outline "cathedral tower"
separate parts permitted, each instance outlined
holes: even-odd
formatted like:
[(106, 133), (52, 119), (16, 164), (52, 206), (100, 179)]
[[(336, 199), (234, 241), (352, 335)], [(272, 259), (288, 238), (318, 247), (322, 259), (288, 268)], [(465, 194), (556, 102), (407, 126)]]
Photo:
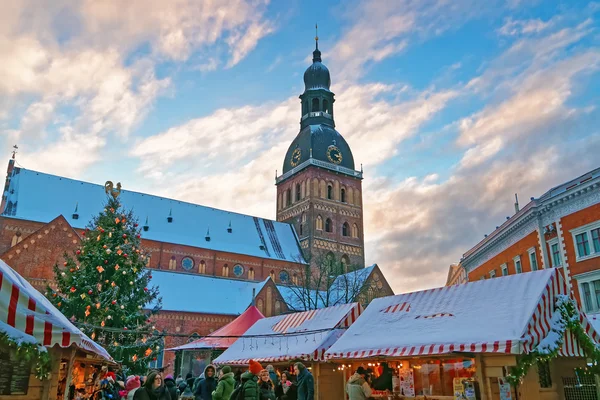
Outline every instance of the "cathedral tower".
[(292, 223), (298, 235), (306, 258), (311, 260), (312, 265), (334, 257), (339, 268), (338, 274), (353, 269), (364, 268), (364, 250), (362, 192), (362, 171), (356, 171), (351, 149), (343, 137), (335, 130), (334, 113), (334, 93), (330, 91), (331, 80), (329, 71), (322, 61), (316, 37), (316, 48), (313, 54), (313, 61), (304, 74), (305, 91), (300, 95), (301, 106), (300, 132), (292, 142), (286, 154), (283, 165), (283, 173), (276, 178), (277, 192), (277, 220)]

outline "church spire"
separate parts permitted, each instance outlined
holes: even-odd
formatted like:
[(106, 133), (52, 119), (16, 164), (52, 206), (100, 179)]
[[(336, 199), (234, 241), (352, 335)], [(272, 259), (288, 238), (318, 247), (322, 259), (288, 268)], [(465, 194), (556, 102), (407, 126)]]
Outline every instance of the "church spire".
[(315, 26), (316, 33), (315, 40), (315, 49), (313, 52), (313, 63), (316, 62), (320, 62), (322, 61), (321, 56), (321, 52), (319, 51), (318, 44), (319, 37), (318, 36), (318, 26), (316, 23)]

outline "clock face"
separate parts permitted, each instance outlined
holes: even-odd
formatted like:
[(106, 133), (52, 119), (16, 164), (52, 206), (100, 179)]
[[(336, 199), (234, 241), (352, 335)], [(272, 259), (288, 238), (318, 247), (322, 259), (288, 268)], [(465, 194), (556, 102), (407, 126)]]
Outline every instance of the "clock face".
[(327, 152), (327, 157), (329, 161), (335, 164), (340, 164), (342, 161), (342, 153), (336, 146), (332, 145), (328, 147)]
[(291, 161), (290, 162), (293, 167), (297, 166), (301, 160), (301, 150), (298, 148), (296, 148), (293, 152), (291, 157)]

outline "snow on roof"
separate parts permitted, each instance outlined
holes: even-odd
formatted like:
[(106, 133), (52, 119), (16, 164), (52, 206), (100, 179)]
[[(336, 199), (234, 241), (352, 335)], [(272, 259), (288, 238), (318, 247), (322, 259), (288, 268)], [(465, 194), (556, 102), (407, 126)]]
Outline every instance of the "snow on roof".
[[(125, 209), (132, 209), (142, 225), (148, 220), (149, 231), (142, 231), (143, 238), (158, 241), (266, 258), (296, 262), (304, 262), (296, 233), (290, 224), (265, 219), (132, 191), (122, 190), (120, 199)], [(43, 222), (48, 222), (60, 215), (64, 215), (70, 224), (77, 228), (85, 228), (91, 218), (101, 211), (106, 200), (106, 196), (104, 186), (33, 171), (22, 168), (14, 168), (7, 193), (6, 207), (2, 215), (14, 218)], [(79, 219), (71, 218), (77, 205)], [(170, 224), (167, 219), (170, 214), (173, 218)], [(205, 240), (209, 231), (210, 241)], [(231, 225), (231, 234), (227, 231)]]
[(236, 365), (247, 364), (252, 359), (261, 362), (280, 362), (298, 359), (309, 361), (323, 360), (324, 353), (341, 335), (344, 329), (351, 325), (362, 312), (362, 307), (356, 303), (327, 308), (266, 318), (259, 320), (240, 338), (215, 360), (215, 364), (232, 364)]
[(219, 314), (240, 315), (253, 301), (253, 288), (257, 295), (270, 278), (260, 282), (214, 277), (188, 273), (152, 270), (152, 284), (157, 286), (162, 300), (162, 309), (166, 311), (174, 311)]
[(238, 339), (236, 338), (242, 335), (257, 321), (264, 318), (263, 314), (254, 306), (249, 306), (247, 310), (234, 320), (228, 324), (217, 330), (205, 337), (194, 341), (168, 350), (176, 351), (181, 350), (210, 349), (227, 349)]
[[(553, 313), (556, 295), (568, 293), (562, 276), (554, 269), (540, 271), (521, 274), (381, 298), (373, 300), (362, 315), (328, 351), (326, 356), (330, 358), (364, 358), (382, 356), (409, 356), (458, 352), (498, 352), (519, 354), (525, 351), (531, 351), (550, 331), (550, 318)], [(571, 341), (569, 350), (563, 349), (563, 353), (571, 355), (579, 351)], [(597, 335), (592, 328), (588, 333), (596, 339)]]
[(0, 260), (0, 324), (0, 329), (16, 340), (31, 342), (32, 337), (38, 345), (51, 347), (55, 345), (62, 347), (68, 347), (74, 344), (85, 351), (93, 353), (107, 360), (113, 361), (104, 348), (94, 342), (76, 327), (37, 290), (2, 260)]
[[(306, 290), (288, 285), (278, 285), (278, 288), (284, 300), (290, 309), (298, 311), (305, 311), (309, 302), (308, 296), (310, 296), (311, 309), (315, 308), (319, 309), (324, 308), (328, 305), (336, 305), (346, 303), (345, 295), (349, 289), (351, 293), (358, 293), (358, 292), (378, 264), (374, 264), (370, 266), (338, 276), (331, 285), (329, 292), (329, 298), (328, 302), (324, 301), (327, 297), (327, 291)], [(349, 299), (352, 301), (358, 300), (356, 299)]]

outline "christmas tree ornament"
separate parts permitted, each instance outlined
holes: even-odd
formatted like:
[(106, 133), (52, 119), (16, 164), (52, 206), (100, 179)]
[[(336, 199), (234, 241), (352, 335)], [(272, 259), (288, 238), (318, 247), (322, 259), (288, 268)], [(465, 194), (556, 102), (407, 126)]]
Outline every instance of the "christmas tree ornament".
[(103, 273), (105, 271), (103, 267), (101, 266), (97, 266), (96, 269), (97, 269), (99, 273)]
[(117, 252), (118, 255), (120, 255), (124, 252), (120, 249), (118, 249)]
[(111, 254), (112, 251), (110, 249), (106, 249), (106, 254)]
[(70, 267), (69, 272), (73, 273), (75, 270), (76, 269), (71, 268)]
[(145, 353), (144, 353), (146, 357), (148, 357), (152, 354), (152, 350), (153, 349), (149, 348), (147, 349), (146, 349)]
[(111, 213), (114, 213), (115, 211), (115, 209), (111, 207), (110, 210)]
[(85, 317), (88, 317), (90, 315), (90, 311), (88, 310), (86, 310), (84, 314), (85, 314)]
[(108, 260), (104, 260), (104, 264), (108, 264)]
[(133, 272), (136, 273), (137, 273), (137, 268), (133, 268)]
[(123, 255), (124, 258), (127, 258), (128, 256), (127, 252), (126, 254), (125, 252)]
[(76, 292), (76, 288), (75, 287), (71, 287), (70, 290), (72, 293)]
[(107, 319), (111, 320), (113, 318), (111, 317), (113, 316), (109, 315), (108, 314)]
[(66, 276), (66, 273), (65, 272), (61, 272), (61, 276), (64, 276), (62, 277)]
[(139, 240), (141, 238), (141, 234), (137, 234), (136, 238), (137, 237)]
[(99, 234), (97, 237), (97, 241), (100, 241), (101, 237)]
[(58, 295), (55, 293), (54, 292), (52, 296), (55, 297)]
[(97, 303), (96, 304), (96, 308), (99, 309), (100, 309), (101, 305), (99, 302)]
[(136, 362), (138, 358), (137, 355), (134, 354), (132, 357), (132, 361), (135, 362)]
[(118, 271), (120, 268), (119, 264), (116, 264), (114, 268), (115, 268), (115, 271)]
[(148, 288), (146, 287), (144, 287), (144, 291), (147, 292), (148, 290)]
[(117, 301), (116, 300), (112, 300), (111, 303), (111, 304), (116, 305)]
[(127, 234), (123, 234), (122, 236), (125, 240), (127, 238)]
[(133, 285), (133, 281), (130, 281), (129, 284), (132, 285)]
[(125, 308), (124, 305), (121, 305), (120, 308), (123, 309)]
[(82, 294), (80, 295), (81, 299), (85, 299), (86, 297), (86, 295), (84, 294)]
[(103, 245), (103, 249), (106, 249), (108, 247), (105, 243), (105, 245)]
[(108, 285), (109, 281), (110, 280), (105, 280), (105, 284), (106, 282)]
[(109, 232), (109, 236), (108, 234), (109, 238), (112, 238), (112, 232)]
[(121, 222), (120, 218), (116, 217), (118, 218), (115, 218), (115, 223), (118, 224)]
[(100, 292), (101, 292), (102, 288), (102, 287), (101, 283), (98, 283), (97, 286), (97, 291)]
[(104, 327), (105, 325), (105, 321), (103, 321), (105, 320), (101, 321), (101, 327)]
[(122, 275), (126, 275), (126, 271), (124, 271), (123, 270)]
[(88, 290), (88, 294), (90, 295), (94, 292), (91, 290), (92, 289)]
[(57, 303), (58, 307), (61, 307), (62, 303), (63, 302), (59, 302)]
[(94, 331), (91, 335), (91, 339), (94, 340), (96, 336), (95, 332)]
[(135, 223), (134, 226), (135, 227), (137, 228), (139, 226), (138, 223)]
[(80, 249), (79, 251), (78, 249), (76, 252), (77, 255), (80, 255), (81, 253)]
[(100, 228), (100, 232), (103, 233), (106, 231), (102, 228)]
[(115, 287), (116, 285), (117, 284), (113, 281), (112, 283), (111, 281), (111, 287)]
[(66, 262), (64, 262), (64, 266), (67, 266), (69, 264)]

